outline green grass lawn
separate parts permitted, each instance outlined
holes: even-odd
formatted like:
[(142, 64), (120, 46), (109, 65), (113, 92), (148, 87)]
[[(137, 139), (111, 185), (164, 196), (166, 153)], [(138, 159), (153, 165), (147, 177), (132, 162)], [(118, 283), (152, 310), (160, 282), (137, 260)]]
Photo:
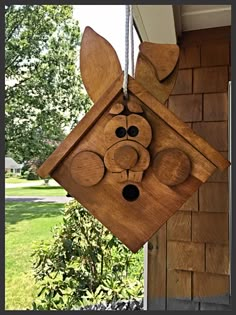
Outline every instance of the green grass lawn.
[(23, 202), (6, 202), (6, 219), (5, 260), (5, 308), (8, 310), (21, 310), (31, 308), (32, 299), (36, 293), (36, 288), (32, 274), (31, 267), (32, 267), (31, 256), (33, 242), (43, 240), (50, 239), (52, 235), (51, 228), (57, 224), (62, 222), (62, 216), (61, 211), (64, 207), (64, 204)]
[(27, 183), (31, 182), (32, 183), (32, 187), (34, 183), (42, 182), (43, 184), (43, 180), (35, 180), (31, 181), (33, 180), (30, 181), (23, 178), (13, 177), (9, 177), (11, 178), (5, 178), (5, 183), (14, 184), (23, 183)]
[(36, 186), (32, 187), (24, 187), (10, 188), (6, 188), (5, 191), (5, 195), (8, 196), (35, 196), (39, 197), (44, 196), (66, 196), (67, 192), (62, 188), (59, 186)]

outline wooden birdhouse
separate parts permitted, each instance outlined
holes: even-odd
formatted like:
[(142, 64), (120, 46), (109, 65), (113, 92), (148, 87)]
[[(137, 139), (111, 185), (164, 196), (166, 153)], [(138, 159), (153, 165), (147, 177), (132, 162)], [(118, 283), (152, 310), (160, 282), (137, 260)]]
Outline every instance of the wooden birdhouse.
[(109, 43), (87, 26), (84, 33), (81, 46), (80, 59), (81, 74), (86, 89), (94, 104), (92, 108), (38, 170), (38, 174), (42, 177), (51, 176), (85, 207), (130, 249), (135, 252), (175, 213), (212, 174), (218, 168), (223, 170), (229, 166), (229, 162), (217, 151), (200, 137), (163, 105), (174, 87), (177, 74), (179, 51), (178, 45), (165, 45), (142, 42), (136, 66), (135, 78), (128, 77), (128, 100), (124, 100), (122, 87), (123, 83), (123, 73), (116, 53)]

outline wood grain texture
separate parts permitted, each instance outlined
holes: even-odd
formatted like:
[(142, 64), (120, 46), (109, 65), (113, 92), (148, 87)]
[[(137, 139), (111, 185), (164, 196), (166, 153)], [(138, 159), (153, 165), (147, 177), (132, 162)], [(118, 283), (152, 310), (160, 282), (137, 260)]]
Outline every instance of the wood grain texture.
[(112, 173), (112, 177), (115, 182), (124, 182), (128, 180), (128, 175), (126, 170), (123, 171), (118, 173)]
[(219, 66), (217, 67), (211, 67), (197, 68), (193, 70), (193, 92), (196, 93), (212, 93), (227, 92), (228, 86), (228, 70), (226, 66)]
[[(133, 140), (139, 143), (145, 147), (148, 147), (152, 139), (152, 130), (148, 121), (143, 117), (139, 115), (135, 114), (130, 114), (132, 115), (127, 116), (127, 128), (128, 138), (129, 140)], [(136, 136), (134, 136), (132, 134), (132, 130), (133, 126), (138, 132)]]
[(148, 151), (141, 145), (135, 141), (123, 140), (125, 141), (122, 141), (118, 142), (107, 150), (104, 157), (104, 162), (107, 169), (112, 172), (119, 172), (124, 170), (125, 169), (118, 164), (117, 165), (115, 158), (115, 153), (119, 150), (125, 146), (132, 147), (138, 154), (138, 159), (136, 164), (132, 167), (131, 168), (132, 171), (142, 171), (148, 168), (150, 161), (150, 155)]
[(105, 39), (99, 35), (90, 27), (86, 27), (84, 31), (81, 43), (80, 56), (80, 70), (82, 79), (87, 92), (92, 100), (95, 102), (100, 98), (109, 87), (114, 80), (120, 75), (122, 71), (120, 63), (116, 52), (109, 42)]
[(103, 113), (110, 104), (115, 97), (122, 91), (123, 73), (113, 82), (107, 91), (105, 95), (103, 95), (100, 99), (81, 120), (65, 139), (40, 167), (36, 172), (43, 178), (47, 177), (73, 148), (76, 143), (80, 141), (80, 140), (96, 122), (102, 115)]
[(218, 121), (227, 120), (228, 116), (228, 100), (227, 93), (211, 93), (209, 94), (204, 94), (204, 100), (203, 105), (204, 103), (204, 121)]
[(154, 66), (156, 73), (156, 75), (159, 81), (165, 80), (167, 76), (169, 76), (174, 69), (177, 63), (179, 56), (179, 48), (177, 45), (173, 44), (160, 44), (147, 42), (143, 42), (139, 45), (139, 49), (143, 56), (148, 59), (150, 63)]
[(131, 170), (129, 170), (128, 175), (128, 180), (130, 181), (137, 182), (141, 182), (142, 180), (143, 175), (143, 171), (140, 172), (136, 171), (135, 172)]
[(209, 243), (218, 244), (228, 244), (228, 237), (229, 239), (228, 230), (228, 213), (202, 213), (204, 212), (196, 213), (195, 211), (192, 215), (192, 240), (195, 242)]
[(167, 273), (167, 297), (168, 299), (173, 298), (183, 300), (191, 300), (192, 293), (191, 282), (191, 272), (187, 271), (172, 270), (168, 270)]
[(200, 67), (200, 47), (198, 46), (188, 46), (186, 47), (181, 47), (180, 51), (179, 64), (179, 69), (191, 68)]
[[(214, 302), (214, 298), (216, 301), (220, 296), (224, 297), (229, 294), (229, 277), (226, 275), (220, 275), (208, 273), (202, 273), (194, 272), (193, 275), (193, 292), (194, 300), (204, 300), (208, 299), (213, 302)], [(229, 301), (229, 297), (228, 295), (228, 299)]]
[(191, 213), (189, 212), (177, 211), (167, 222), (167, 240), (182, 241), (191, 241)]
[(230, 271), (229, 258), (229, 249), (228, 245), (208, 244), (206, 244), (206, 271), (212, 273), (227, 275), (229, 275)]
[(228, 41), (223, 41), (225, 42), (212, 42), (202, 45), (201, 50), (201, 62), (202, 66), (217, 66), (228, 65), (229, 63), (229, 57), (230, 53), (229, 52), (230, 46)]
[[(223, 182), (227, 183), (228, 181), (228, 169), (223, 170), (225, 171), (220, 171), (218, 168), (210, 177), (208, 180), (208, 182)], [(228, 152), (220, 152), (227, 160), (228, 157)]]
[(127, 104), (127, 106), (130, 112), (133, 113), (142, 113), (143, 111), (142, 107), (137, 103), (132, 101), (128, 101)]
[(177, 65), (172, 74), (171, 75), (163, 81), (161, 82), (157, 79), (156, 75), (155, 70), (152, 64), (150, 63), (139, 53), (137, 60), (135, 71), (135, 80), (136, 80), (145, 87), (145, 89), (149, 91), (157, 100), (164, 104), (167, 100), (170, 94), (174, 87), (176, 81), (177, 75)]
[(148, 302), (154, 300), (160, 300), (162, 305), (164, 299), (164, 303), (165, 305), (166, 291), (166, 285), (167, 287), (166, 278), (166, 224), (164, 224), (153, 237), (149, 240), (148, 245), (148, 278), (153, 280), (148, 282)]
[(122, 146), (116, 149), (114, 153), (114, 162), (119, 165), (122, 169), (126, 169), (126, 170), (130, 169), (135, 166), (138, 160), (138, 154), (134, 147), (126, 145), (124, 146)]
[(114, 104), (111, 108), (109, 112), (110, 114), (117, 115), (121, 113), (121, 111), (122, 113), (124, 109), (124, 105), (121, 103), (118, 103)]
[(231, 26), (224, 26), (226, 27), (221, 27), (205, 29), (195, 30), (193, 31), (183, 32), (180, 41), (180, 46), (183, 47), (194, 45), (202, 45), (209, 44), (209, 42), (221, 42), (230, 41), (231, 37)]
[(103, 224), (127, 246), (131, 251), (136, 252), (143, 244), (149, 240), (159, 227), (163, 225), (172, 213), (173, 209), (170, 209), (165, 206), (157, 199), (152, 196), (149, 191), (147, 186), (136, 183), (135, 185), (138, 187), (140, 195), (138, 199), (128, 203), (122, 196), (122, 190), (128, 183), (116, 183), (115, 185), (111, 174), (107, 173), (99, 184), (88, 188), (80, 185), (74, 182), (68, 171), (70, 163), (71, 157), (69, 157), (53, 172), (52, 177), (61, 184), (73, 196), (85, 207)]
[(200, 187), (199, 192), (199, 201), (200, 211), (205, 212), (228, 212), (229, 194), (228, 188), (228, 184), (226, 183), (206, 183)]
[(89, 151), (84, 151), (79, 153), (72, 159), (70, 170), (71, 175), (75, 181), (81, 185), (86, 187), (95, 185), (99, 183), (103, 177), (105, 172), (105, 169), (103, 161), (96, 153)]
[(180, 210), (185, 211), (198, 211), (198, 191), (196, 191), (183, 205), (180, 209)]
[(183, 182), (187, 179), (191, 172), (191, 162), (187, 155), (182, 151), (174, 148), (172, 149), (167, 149), (160, 152), (155, 156), (154, 160), (152, 165), (155, 176), (164, 184), (170, 186), (174, 186), (179, 184)]
[[(84, 206), (115, 235), (134, 252), (135, 252), (166, 222), (168, 218), (174, 214), (199, 186), (202, 182), (198, 180), (191, 175), (184, 183), (177, 186), (173, 189), (159, 182), (154, 175), (151, 168), (144, 170), (142, 182), (124, 181), (126, 173), (119, 175), (108, 171), (99, 183), (100, 184), (89, 187), (84, 187), (75, 182), (68, 171), (72, 160), (75, 155), (82, 151), (92, 150), (103, 157), (113, 146), (108, 150), (104, 135), (104, 128), (111, 119), (109, 112), (112, 105), (118, 102), (122, 99), (122, 92), (112, 99), (113, 100), (96, 122), (96, 127), (90, 128), (86, 134), (64, 159), (52, 174), (52, 177), (58, 181), (62, 186)], [(136, 201), (129, 202), (123, 198), (122, 191), (127, 185), (131, 183), (136, 186), (139, 191), (139, 196)], [(139, 157), (137, 166), (144, 154), (136, 149), (141, 148), (150, 156), (147, 150), (140, 144), (135, 141), (127, 140), (117, 142), (114, 146), (134, 145), (135, 150), (137, 150)], [(147, 106), (144, 106), (144, 116), (149, 122), (147, 111)], [(155, 156), (155, 146), (150, 148), (151, 156)], [(154, 127), (159, 129), (159, 133), (161, 129), (158, 124)], [(114, 175), (118, 177), (117, 181), (114, 179)], [(170, 128), (171, 134), (175, 132)], [(147, 168), (150, 164), (145, 164)], [(172, 140), (176, 141), (175, 136)]]
[[(104, 136), (104, 128), (111, 117), (109, 113), (110, 108), (114, 103), (119, 102), (122, 97), (122, 93), (117, 96), (99, 119), (97, 120), (96, 127), (90, 128), (86, 134), (66, 157), (63, 161), (52, 174), (52, 177), (56, 179), (60, 184), (84, 206), (115, 235), (134, 252), (138, 250), (167, 220), (184, 202), (191, 192), (192, 186), (190, 181), (191, 188), (187, 195), (182, 196), (181, 193), (175, 191), (157, 181), (151, 170), (149, 175), (148, 170), (144, 172), (142, 182), (122, 182), (118, 183), (114, 181), (114, 173), (107, 172), (99, 184), (91, 187), (84, 187), (77, 184), (69, 174), (68, 169), (70, 169), (71, 161), (75, 155), (82, 151), (88, 151), (91, 147), (99, 156), (103, 156), (107, 153), (107, 148)], [(122, 195), (123, 188), (132, 183), (139, 189), (139, 196), (137, 200), (128, 203)], [(135, 141), (125, 140), (114, 145), (124, 145), (126, 141), (128, 144), (133, 143), (135, 146), (144, 147)]]
[(202, 120), (202, 95), (198, 94), (190, 95), (192, 94), (188, 95), (178, 95), (170, 96), (168, 102), (168, 109), (172, 111), (175, 115), (185, 122), (200, 121)]
[(162, 119), (171, 127), (177, 132), (188, 142), (194, 147), (202, 153), (208, 159), (215, 165), (222, 170), (228, 167), (230, 164), (223, 156), (200, 137), (196, 134), (179, 119), (164, 106), (156, 99), (143, 87), (136, 81), (129, 76), (129, 84), (128, 86), (130, 91), (139, 99), (144, 103), (149, 105), (148, 106), (151, 110)]
[(212, 146), (217, 150), (222, 151), (228, 151), (228, 145), (227, 124), (226, 120), (221, 122), (199, 122), (193, 123), (193, 128), (194, 132), (195, 132), (204, 139)]
[(167, 246), (167, 269), (172, 270), (178, 269), (176, 270), (196, 271), (200, 271), (201, 272), (205, 270), (205, 249), (204, 244), (200, 243), (172, 241), (168, 241)]
[(175, 85), (171, 93), (172, 95), (183, 94), (192, 94), (192, 82), (193, 78), (192, 73), (192, 69), (186, 69), (182, 70), (179, 70), (177, 76)]
[[(146, 117), (150, 124), (152, 129), (152, 141), (149, 147), (151, 153), (152, 159), (160, 152), (164, 150), (169, 149), (176, 148), (182, 151), (188, 156), (191, 161), (192, 168), (191, 169), (191, 175), (198, 179), (202, 182), (205, 182), (208, 178), (216, 169), (214, 165), (189, 143), (183, 139), (183, 137), (173, 129), (157, 115), (153, 115), (152, 111), (145, 106), (145, 113)], [(189, 128), (186, 125), (185, 128)]]
[(127, 130), (127, 117), (124, 115), (117, 115), (109, 120), (104, 129), (104, 134), (105, 142), (108, 149), (110, 147), (119, 141), (127, 139), (128, 137), (126, 130)]

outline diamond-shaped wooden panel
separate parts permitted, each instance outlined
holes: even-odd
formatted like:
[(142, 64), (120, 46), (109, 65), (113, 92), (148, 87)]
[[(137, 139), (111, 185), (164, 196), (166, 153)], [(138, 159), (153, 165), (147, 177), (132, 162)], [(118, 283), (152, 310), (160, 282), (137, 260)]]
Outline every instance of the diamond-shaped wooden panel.
[[(143, 87), (142, 83), (143, 77), (138, 75), (136, 79), (129, 77), (128, 84), (129, 98), (128, 102), (124, 102), (122, 89), (123, 81), (123, 74), (118, 74), (120, 67), (116, 66), (117, 78), (108, 86), (107, 80), (99, 91), (106, 91), (99, 97), (94, 86), (101, 84), (94, 73), (86, 72), (85, 86), (90, 93), (91, 97), (97, 100), (92, 108), (54, 152), (39, 169), (38, 173), (43, 177), (49, 174), (100, 221), (129, 248), (135, 252), (170, 218), (217, 168), (225, 169), (230, 163), (205, 141), (199, 137), (184, 123), (180, 120)], [(89, 30), (85, 38), (82, 55), (86, 52), (86, 45), (89, 45), (90, 58), (93, 54), (93, 45), (89, 40), (89, 33), (94, 41), (100, 41), (100, 49), (105, 45), (107, 50), (106, 41)], [(176, 75), (171, 63), (164, 72), (173, 71), (172, 76)], [(102, 58), (103, 69), (93, 71), (106, 71), (105, 66), (106, 61)], [(117, 58), (112, 51), (113, 63)], [(159, 88), (163, 87), (159, 81)], [(145, 65), (142, 61), (142, 70)], [(84, 68), (87, 62), (85, 58)]]

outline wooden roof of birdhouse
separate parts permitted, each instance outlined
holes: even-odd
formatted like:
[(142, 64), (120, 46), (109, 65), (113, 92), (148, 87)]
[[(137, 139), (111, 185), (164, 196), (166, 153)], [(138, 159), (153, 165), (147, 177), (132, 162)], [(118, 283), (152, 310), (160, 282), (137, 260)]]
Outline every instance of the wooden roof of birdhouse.
[[(208, 160), (214, 165), (222, 171), (231, 164), (222, 155), (207, 142), (199, 136), (173, 113), (169, 110), (154, 97), (134, 79), (129, 76), (128, 90), (134, 95), (152, 111), (157, 115), (183, 138), (187, 142), (204, 156)], [(106, 109), (110, 106), (112, 101), (120, 94), (122, 94), (123, 76), (123, 71), (111, 85), (106, 92), (94, 105), (91, 109), (81, 120), (77, 125), (58, 147), (48, 158), (39, 169), (38, 172), (41, 177), (45, 177), (51, 174), (56, 167), (82, 138), (96, 122), (101, 116)]]

